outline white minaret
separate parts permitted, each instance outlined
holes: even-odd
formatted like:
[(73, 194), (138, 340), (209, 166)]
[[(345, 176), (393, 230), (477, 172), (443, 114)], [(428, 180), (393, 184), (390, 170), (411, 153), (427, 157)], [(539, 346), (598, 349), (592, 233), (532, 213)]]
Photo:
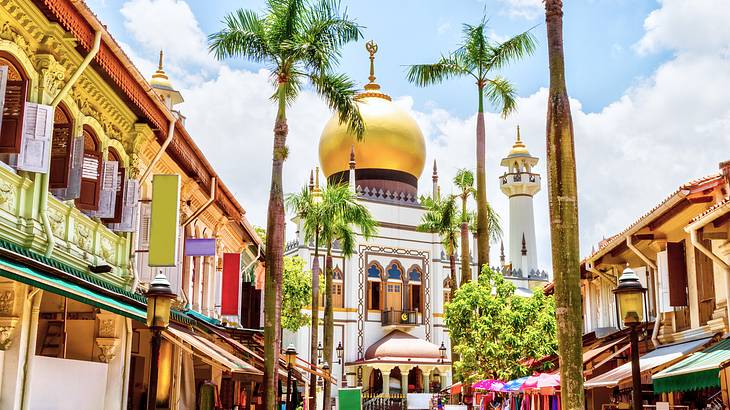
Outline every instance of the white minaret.
[(514, 271), (521, 271), (523, 277), (527, 277), (534, 270), (538, 269), (537, 262), (536, 241), (533, 204), (533, 197), (540, 189), (540, 175), (533, 172), (533, 167), (538, 163), (538, 158), (531, 156), (521, 138), (519, 126), (517, 126), (517, 138), (510, 153), (501, 161), (501, 165), (507, 168), (506, 172), (500, 177), (500, 186), (503, 193), (509, 197), (509, 261)]

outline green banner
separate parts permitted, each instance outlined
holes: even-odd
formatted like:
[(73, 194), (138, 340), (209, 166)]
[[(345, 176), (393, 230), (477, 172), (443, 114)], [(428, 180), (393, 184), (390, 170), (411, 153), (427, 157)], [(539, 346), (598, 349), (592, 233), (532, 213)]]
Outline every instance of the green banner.
[(152, 205), (150, 223), (149, 248), (149, 266), (157, 267), (176, 266), (177, 262), (179, 221), (180, 175), (154, 175), (152, 183)]
[(355, 388), (340, 388), (338, 392), (339, 398), (339, 409), (344, 410), (362, 410), (362, 396), (361, 387)]

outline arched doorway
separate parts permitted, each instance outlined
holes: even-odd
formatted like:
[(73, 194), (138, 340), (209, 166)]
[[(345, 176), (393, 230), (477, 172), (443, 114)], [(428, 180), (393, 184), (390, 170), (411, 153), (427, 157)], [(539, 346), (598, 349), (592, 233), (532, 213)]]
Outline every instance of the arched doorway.
[(408, 382), (407, 386), (408, 390), (408, 393), (423, 393), (423, 381), (422, 372), (419, 367), (414, 367), (409, 371), (408, 376)]
[(403, 392), (402, 374), (399, 368), (395, 367), (390, 371), (389, 384), (390, 388), (389, 389), (389, 394), (402, 394)]
[(375, 394), (379, 394), (383, 392), (383, 380), (381, 371), (378, 369), (373, 369), (370, 374), (368, 384), (368, 389), (370, 393)]

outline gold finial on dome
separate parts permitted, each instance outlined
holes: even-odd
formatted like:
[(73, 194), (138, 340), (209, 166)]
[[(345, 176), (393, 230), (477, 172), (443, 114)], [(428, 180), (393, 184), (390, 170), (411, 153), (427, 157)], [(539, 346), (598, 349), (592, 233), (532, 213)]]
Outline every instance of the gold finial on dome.
[(158, 69), (153, 73), (152, 78), (151, 85), (156, 88), (160, 88), (172, 90), (173, 89), (169, 78), (163, 68), (163, 52), (164, 51), (160, 50), (158, 66)]
[(525, 143), (521, 140), (520, 127), (518, 124), (517, 129), (517, 133), (516, 140), (508, 156), (517, 155), (529, 155), (529, 152), (526, 147)]
[(359, 99), (369, 97), (376, 97), (385, 99), (390, 101), (391, 97), (385, 94), (380, 91), (381, 88), (379, 84), (375, 82), (376, 79), (374, 69), (374, 65), (375, 55), (378, 50), (378, 45), (372, 40), (370, 40), (364, 45), (369, 54), (370, 64), (370, 74), (368, 78), (369, 82), (364, 87), (365, 91), (356, 95), (354, 99)]

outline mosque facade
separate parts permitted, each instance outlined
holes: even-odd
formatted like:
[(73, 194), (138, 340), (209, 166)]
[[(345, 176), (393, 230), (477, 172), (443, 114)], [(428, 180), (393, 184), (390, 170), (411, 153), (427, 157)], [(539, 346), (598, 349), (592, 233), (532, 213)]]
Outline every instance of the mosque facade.
[[(375, 48), (371, 46), (371, 74), (363, 92), (357, 95), (356, 100), (366, 126), (365, 134), (359, 142), (335, 116), (326, 123), (319, 142), (319, 163), (328, 183), (346, 183), (358, 196), (358, 200), (369, 209), (379, 226), (376, 235), (367, 240), (359, 236), (355, 255), (345, 258), (336, 246), (333, 252), (333, 272), (334, 347), (343, 346), (343, 359), (332, 351), (331, 373), (342, 385), (362, 386), (364, 392), (374, 394), (434, 393), (451, 384), (450, 342), (443, 318), (444, 308), (450, 296), (449, 259), (437, 234), (416, 231), (426, 211), (421, 205), (418, 181), (425, 167), (426, 153), (425, 139), (415, 120), (404, 110), (394, 103), (375, 81), (372, 64)], [(538, 277), (537, 268), (533, 269), (533, 277), (521, 266), (504, 262), (501, 270), (528, 294), (527, 286), (546, 283), (547, 277)], [(299, 255), (312, 266), (314, 259), (314, 244), (305, 242), (303, 229), (297, 229), (297, 239), (287, 244), (286, 255)], [(533, 165), (537, 158), (517, 156), (509, 157), (510, 172), (499, 179), (508, 178), (506, 185), (515, 184), (514, 177), (527, 169), (521, 163)], [(284, 336), (301, 352), (310, 352), (311, 327), (303, 327), (298, 332)], [(439, 197), (437, 168), (435, 162), (432, 173), (433, 184), (425, 195)], [(534, 241), (534, 225), (531, 233), (523, 223), (518, 230), (524, 230), (529, 241)], [(476, 261), (472, 259), (471, 271), (476, 279)], [(457, 278), (461, 276), (460, 258), (457, 258)], [(519, 205), (521, 212), (531, 211), (531, 206)], [(325, 266), (324, 257), (320, 256), (319, 266)], [(533, 253), (536, 247), (532, 242), (529, 249)], [(322, 341), (321, 324), (319, 332)]]

